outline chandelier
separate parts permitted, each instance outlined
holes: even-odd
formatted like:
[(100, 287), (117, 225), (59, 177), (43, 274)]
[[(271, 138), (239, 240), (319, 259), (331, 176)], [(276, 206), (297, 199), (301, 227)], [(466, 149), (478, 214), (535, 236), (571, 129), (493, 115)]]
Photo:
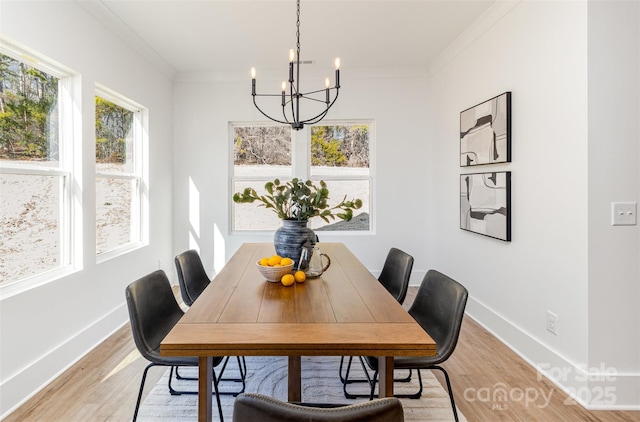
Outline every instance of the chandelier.
[[(282, 81), (282, 90), (280, 94), (256, 94), (256, 70), (254, 66), (251, 70), (252, 84), (252, 96), (254, 105), (264, 116), (273, 121), (284, 124), (289, 124), (295, 130), (301, 130), (305, 124), (313, 124), (318, 122), (324, 118), (338, 97), (340, 85), (340, 59), (336, 57), (335, 64), (335, 85), (331, 88), (329, 78), (325, 78), (325, 88), (304, 93), (300, 91), (300, 0), (297, 0), (296, 45), (296, 52), (292, 48), (289, 52), (289, 77), (288, 82)], [(270, 116), (259, 107), (256, 101), (256, 97), (281, 97), (282, 118), (275, 118)], [(300, 115), (300, 105), (302, 100), (324, 103), (324, 110), (314, 116), (304, 119)], [(332, 91), (335, 91), (334, 95), (332, 100)]]

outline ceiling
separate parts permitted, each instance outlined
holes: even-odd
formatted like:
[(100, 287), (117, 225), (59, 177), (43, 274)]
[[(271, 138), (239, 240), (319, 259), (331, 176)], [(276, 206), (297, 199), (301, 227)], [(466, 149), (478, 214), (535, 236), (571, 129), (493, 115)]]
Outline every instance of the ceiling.
[[(248, 72), (253, 65), (260, 71), (286, 71), (289, 49), (295, 48), (296, 4), (294, 0), (78, 0), (83, 6), (141, 53), (166, 69), (169, 73), (196, 72)], [(473, 22), (488, 9), (495, 0), (302, 0), (300, 32), (301, 61), (314, 61), (308, 66), (332, 70), (334, 57), (341, 57), (342, 69), (424, 68)]]

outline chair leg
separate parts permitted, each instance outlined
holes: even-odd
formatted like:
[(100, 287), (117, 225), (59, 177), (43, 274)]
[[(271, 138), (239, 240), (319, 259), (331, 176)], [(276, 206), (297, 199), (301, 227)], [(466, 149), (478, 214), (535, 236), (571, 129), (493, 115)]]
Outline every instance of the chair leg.
[[(363, 379), (354, 379), (346, 381), (346, 377), (343, 377), (342, 373), (343, 363), (346, 356), (342, 356), (341, 359), (339, 369), (339, 375), (341, 383), (344, 384), (346, 382), (350, 384), (355, 383), (362, 383), (369, 382), (369, 380)], [(409, 373), (406, 377), (400, 378), (395, 378), (393, 382), (411, 382), (412, 376), (412, 369), (409, 369)], [(349, 365), (352, 361), (354, 356), (349, 356)]]
[(142, 378), (138, 395), (136, 404), (132, 421), (136, 422), (139, 409), (141, 401), (143, 391), (146, 380), (148, 370), (153, 366), (157, 365), (153, 363), (149, 363), (144, 369)]
[(444, 374), (450, 400), (454, 416), (455, 421), (458, 422), (459, 420), (455, 403), (452, 389), (450, 381), (450, 379), (447, 372), (443, 367), (436, 365), (433, 366), (429, 368), (432, 369), (436, 369), (440, 370)]
[[(218, 382), (223, 381), (242, 382), (242, 388), (238, 391), (223, 391), (218, 394), (225, 395), (232, 395), (235, 397), (245, 391), (246, 387), (246, 375), (247, 371), (246, 366), (246, 361), (244, 356), (240, 357), (238, 355), (237, 360), (240, 374), (240, 378), (221, 378), (228, 363), (229, 357), (227, 356), (219, 372), (220, 372)], [(199, 379), (196, 377), (191, 377), (180, 375), (178, 371), (179, 367), (175, 367), (176, 379), (181, 380), (185, 380), (196, 381)], [(187, 394), (191, 394), (188, 392), (178, 392), (170, 387), (170, 391), (172, 395)]]
[(376, 374), (374, 374), (374, 379), (372, 380), (366, 367), (364, 360), (361, 356), (358, 356), (362, 367), (366, 377), (366, 379), (362, 380), (349, 380), (348, 378), (350, 371), (352, 360), (349, 360), (345, 377), (345, 381), (343, 384), (343, 391), (346, 399), (364, 398), (368, 398), (372, 395), (368, 394), (352, 394), (347, 391), (347, 385), (352, 383), (359, 382), (367, 382), (372, 389), (375, 389), (375, 379)]
[(173, 374), (176, 367), (175, 366), (171, 366), (170, 371), (168, 382), (168, 386), (170, 394), (173, 395), (193, 394), (197, 394), (199, 392), (195, 391), (189, 391), (177, 390), (172, 387), (172, 384)]
[(223, 378), (222, 376), (227, 365), (229, 357), (226, 358), (224, 363), (219, 373), (218, 378), (218, 382), (223, 381), (241, 382), (243, 387), (238, 391), (220, 391), (219, 394), (224, 395), (231, 395), (235, 397), (240, 394), (244, 392), (246, 387), (246, 375), (247, 371), (246, 366), (246, 361), (244, 357), (237, 356), (237, 361), (240, 374), (240, 378)]
[(375, 389), (375, 385), (377, 381), (378, 371), (375, 371), (374, 374), (373, 379), (370, 385), (371, 387), (370, 396), (369, 394), (369, 399), (371, 402), (374, 398)]
[(197, 377), (189, 377), (181, 375), (178, 370), (179, 370), (180, 367), (179, 366), (175, 368), (176, 379), (181, 380), (197, 380)]
[(212, 378), (213, 376), (213, 381), (214, 391), (218, 408), (220, 420), (220, 422), (223, 422), (224, 420), (221, 403), (219, 390), (218, 387), (219, 380), (220, 379), (216, 378), (215, 371), (213, 371)]
[[(142, 395), (148, 371), (152, 366), (162, 366), (154, 363), (150, 363), (144, 369), (133, 417), (132, 422), (136, 422), (139, 409), (141, 402)], [(214, 392), (219, 412), (220, 421), (223, 422), (224, 418), (223, 417), (222, 408), (218, 386), (220, 379), (216, 377), (215, 372), (213, 370), (212, 380), (214, 388)], [(173, 377), (174, 367), (177, 374), (177, 367), (171, 366), (170, 371), (168, 384), (170, 393), (171, 395), (194, 394), (198, 394), (198, 391), (178, 391), (174, 389), (171, 384), (171, 381)], [(243, 372), (246, 374), (246, 365)]]
[[(346, 356), (342, 356), (340, 361), (339, 370), (339, 377), (342, 384), (345, 384), (346, 380), (346, 378), (342, 376), (342, 370), (345, 357)], [(353, 356), (349, 356), (349, 364), (350, 364), (353, 358)]]

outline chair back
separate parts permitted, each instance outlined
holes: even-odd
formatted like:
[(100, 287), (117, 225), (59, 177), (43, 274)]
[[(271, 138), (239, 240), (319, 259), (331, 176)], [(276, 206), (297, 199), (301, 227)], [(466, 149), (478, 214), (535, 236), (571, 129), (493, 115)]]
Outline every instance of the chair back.
[(233, 422), (299, 422), (368, 422), (372, 421), (381, 422), (404, 422), (404, 415), (402, 406), (398, 398), (385, 398), (347, 406), (333, 407), (328, 406), (316, 407), (294, 404), (280, 401), (270, 397), (255, 393), (243, 393), (238, 396), (234, 402), (233, 417)]
[(408, 312), (436, 342), (438, 360), (432, 364), (444, 362), (453, 352), (457, 344), (468, 296), (468, 292), (466, 288), (451, 278), (435, 270), (429, 270), (422, 281), (415, 298)]
[(381, 284), (392, 294), (401, 305), (404, 301), (407, 291), (414, 260), (412, 256), (396, 248), (391, 248), (388, 253), (381, 273), (378, 279)]
[(127, 287), (125, 292), (133, 338), (140, 353), (149, 361), (158, 363), (160, 343), (184, 314), (176, 300), (169, 281), (164, 271), (158, 270), (133, 282)]
[(186, 305), (191, 306), (194, 302), (209, 284), (210, 280), (205, 271), (200, 256), (196, 250), (189, 250), (175, 257), (175, 262), (182, 298)]

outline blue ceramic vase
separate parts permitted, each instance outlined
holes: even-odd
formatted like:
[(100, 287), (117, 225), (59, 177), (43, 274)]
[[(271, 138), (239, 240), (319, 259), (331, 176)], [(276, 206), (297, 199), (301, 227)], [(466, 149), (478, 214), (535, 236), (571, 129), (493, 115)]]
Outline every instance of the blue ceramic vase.
[(314, 231), (308, 227), (308, 220), (282, 220), (282, 226), (274, 233), (274, 244), (276, 253), (282, 257), (290, 257), (294, 262), (294, 269), (297, 269), (301, 254), (302, 246), (306, 244), (315, 245), (316, 241), (316, 236)]

